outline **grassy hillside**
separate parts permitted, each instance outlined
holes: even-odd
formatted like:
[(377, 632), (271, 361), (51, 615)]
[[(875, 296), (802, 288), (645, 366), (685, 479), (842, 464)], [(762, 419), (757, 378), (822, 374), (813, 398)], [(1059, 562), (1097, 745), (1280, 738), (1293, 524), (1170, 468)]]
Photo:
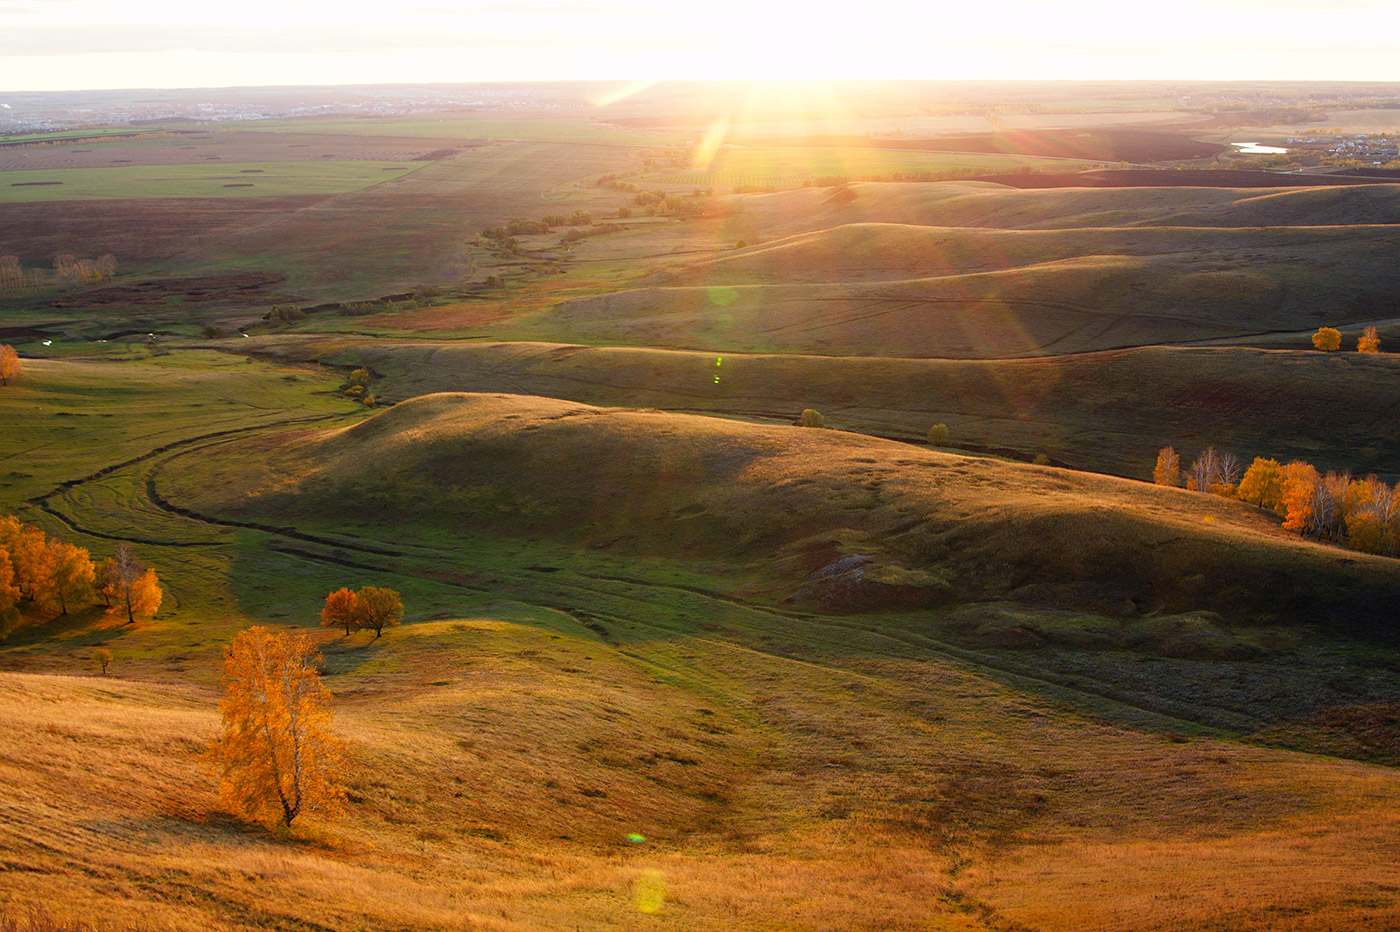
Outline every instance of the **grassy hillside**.
[[(974, 459), (847, 435), (517, 397), (435, 395), (401, 405), (345, 431), (286, 420), (349, 410), (314, 373), (179, 353), (151, 359), (35, 362), (17, 391), (0, 394), (13, 477), (11, 504), (62, 487), (24, 515), (102, 555), (122, 536), (162, 572), (168, 599), (156, 619), (129, 626), (95, 609), (65, 618), (34, 616), (0, 648), (0, 746), (1, 910), (39, 903), (62, 915), (173, 928), (671, 929), (1046, 929), (1367, 929), (1381, 927), (1398, 905), (1389, 884), (1400, 783), (1390, 768), (1265, 745), (1375, 758), (1370, 710), (1400, 687), (1381, 622), (1336, 623), (1386, 589), (1375, 560), (1298, 541), (1242, 505), (1071, 472)], [(350, 742), (350, 815), (338, 824), (306, 820), (286, 836), (229, 817), (216, 807), (198, 755), (216, 725), (218, 653), (235, 630), (252, 623), (313, 629), (321, 643), (339, 732)], [(403, 591), (406, 623), (374, 642), (318, 629), (315, 614), (327, 590), (370, 582)], [(418, 346), (396, 379), (429, 371), (432, 353)], [(871, 561), (811, 579), (812, 573), (857, 553)], [(110, 677), (94, 676), (94, 648), (115, 654)], [(1204, 612), (1216, 595), (1258, 615)], [(526, 347), (550, 357), (622, 352)], [(655, 371), (616, 364), (645, 386)], [(438, 367), (461, 364), (455, 348), (442, 347)], [(182, 404), (160, 403), (173, 383)]]
[[(0, 852), (8, 866), (0, 907), (40, 903), (60, 915), (181, 928), (354, 930), (369, 927), (496, 930), (709, 929), (928, 929), (1102, 929), (1356, 930), (1381, 927), (1397, 904), (1389, 884), (1400, 783), (1389, 769), (1248, 747), (1212, 738), (1169, 739), (1077, 715), (944, 660), (809, 662), (738, 649), (711, 638), (674, 638), (620, 651), (592, 640), (467, 617), (414, 626), (369, 649), (325, 640), (338, 732), (350, 740), (350, 815), (342, 824), (307, 822), (288, 838), (224, 816), (200, 774), (199, 750), (216, 725), (214, 691), (101, 677), (0, 674), (0, 697), (12, 711), (0, 733), (0, 772), (11, 789), (0, 801)], [(1118, 892), (1125, 868), (1131, 871), (1131, 894)]]
[(1389, 427), (1400, 384), (1400, 360), (1389, 354), (1290, 352), (1235, 348), (1150, 348), (1039, 359), (983, 361), (857, 358), (686, 352), (541, 343), (412, 342), (291, 338), (283, 336), (245, 340), (256, 352), (347, 367), (366, 365), (383, 377), (374, 390), (394, 401), (440, 391), (506, 392), (542, 395), (599, 405), (648, 407), (791, 423), (804, 408), (816, 408), (835, 427), (922, 442), (931, 424), (946, 423), (954, 447), (995, 450), (1030, 461), (1038, 452), (1075, 468), (1145, 480), (1160, 446), (1171, 443), (1188, 459), (1210, 444), (1245, 457), (1303, 458), (1325, 469), (1377, 472), (1392, 481), (1399, 478), (1400, 440)]
[[(845, 223), (727, 250), (652, 256), (642, 288), (574, 299), (487, 330), (500, 337), (733, 351), (950, 358), (1002, 358), (1207, 340), (1250, 340), (1265, 335), (1394, 318), (1400, 285), (1391, 260), (1400, 241), (1400, 225), (1227, 227), (1079, 227), (1051, 230), (999, 229), (864, 222)], [(661, 232), (597, 247), (601, 256), (626, 246), (637, 253), (666, 244), (679, 251), (675, 232)]]
[(201, 513), (285, 521), (300, 517), (376, 526), (385, 513), (400, 522), (556, 538), (572, 544), (729, 567), (730, 582), (768, 590), (768, 597), (848, 611), (1004, 598), (1114, 613), (1208, 609), (1246, 620), (1264, 612), (1384, 628), (1378, 608), (1400, 595), (1394, 562), (1301, 541), (1247, 505), (1121, 480), (946, 454), (840, 432), (768, 427), (658, 412), (600, 409), (545, 398), (441, 394), (415, 398), (352, 428), (222, 444), (172, 462), (161, 479), (161, 491), (174, 503)]
[(1355, 224), (1391, 224), (1400, 222), (1400, 185), (1342, 186), (1317, 188), (1239, 189), (1216, 187), (1151, 187), (1110, 189), (1074, 188), (1023, 190), (983, 182), (945, 182), (934, 184), (912, 183), (855, 183), (842, 189), (822, 188), (743, 197), (742, 214), (756, 225), (771, 225), (770, 235), (784, 235), (841, 224), (867, 222), (1016, 229), (1049, 229), (1156, 226), (1223, 227), (1332, 226)]

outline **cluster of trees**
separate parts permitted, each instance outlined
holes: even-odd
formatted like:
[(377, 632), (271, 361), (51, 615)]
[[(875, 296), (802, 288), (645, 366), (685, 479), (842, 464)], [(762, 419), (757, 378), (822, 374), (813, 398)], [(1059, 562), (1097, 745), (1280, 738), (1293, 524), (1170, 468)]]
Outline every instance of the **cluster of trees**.
[(638, 192), (640, 189), (638, 185), (634, 183), (622, 180), (622, 176), (613, 174), (604, 175), (595, 181), (595, 186), (630, 193)]
[(305, 313), (300, 306), (293, 305), (274, 305), (267, 316), (269, 326), (279, 326), (297, 322), (305, 319)]
[(57, 610), (62, 615), (91, 604), (95, 597), (101, 597), (107, 607), (124, 611), (130, 624), (138, 616), (153, 616), (159, 608), (163, 594), (155, 571), (144, 566), (126, 543), (119, 544), (114, 555), (95, 565), (88, 550), (45, 535), (40, 528), (20, 522), (13, 514), (0, 518), (0, 633), (8, 632), (19, 620), (21, 605), (26, 603), (37, 609)]
[[(117, 263), (115, 256), (108, 254), (92, 259), (63, 254), (55, 257), (53, 263), (54, 273), (60, 282), (90, 283), (94, 284), (116, 277)], [(11, 294), (43, 287), (50, 281), (43, 269), (25, 269), (17, 255), (0, 255), (0, 293)]]
[(642, 191), (633, 196), (633, 203), (642, 208), (648, 217), (663, 214), (695, 214), (703, 211), (704, 205), (700, 202), (703, 198), (688, 199), (682, 196), (661, 191)]
[(1295, 460), (1285, 464), (1270, 458), (1256, 457), (1250, 467), (1242, 470), (1239, 458), (1207, 447), (1184, 472), (1177, 452), (1170, 446), (1160, 449), (1154, 471), (1154, 481), (1160, 485), (1180, 486), (1184, 477), (1187, 489), (1238, 499), (1275, 512), (1283, 521), (1283, 527), (1309, 536), (1340, 543), (1365, 552), (1400, 556), (1400, 484), (1391, 487), (1373, 475), (1355, 480), (1348, 471), (1322, 473), (1305, 461)]
[(374, 630), (376, 639), (381, 636), (383, 628), (396, 626), (400, 623), (404, 610), (400, 595), (396, 590), (366, 585), (357, 592), (342, 588), (327, 595), (321, 614), (322, 627), (343, 628), (347, 637), (355, 630)]
[(0, 386), (6, 386), (20, 375), (21, 369), (21, 363), (17, 351), (9, 344), (0, 344)]
[[(1341, 348), (1341, 333), (1337, 329), (1323, 326), (1311, 337), (1314, 348), (1326, 352), (1335, 351)], [(1381, 343), (1376, 326), (1369, 326), (1364, 329), (1362, 336), (1358, 340), (1356, 351), (1363, 353), (1379, 353)]]
[(117, 268), (116, 257), (111, 254), (106, 254), (94, 259), (80, 258), (67, 254), (55, 256), (53, 265), (56, 273), (61, 280), (88, 283), (98, 283), (115, 277)]
[(338, 315), (351, 317), (366, 316), (383, 310), (383, 306), (373, 302), (361, 301), (341, 304), (337, 310)]
[(586, 229), (576, 228), (568, 230), (561, 238), (561, 243), (574, 243), (591, 236), (601, 235), (619, 231), (621, 227), (611, 223), (603, 223)]
[(12, 294), (43, 287), (45, 275), (41, 269), (24, 269), (17, 255), (5, 255), (0, 257), (0, 294)]
[(353, 369), (345, 383), (341, 386), (341, 390), (346, 396), (360, 401), (368, 407), (373, 407), (377, 402), (377, 398), (368, 388), (376, 379), (373, 373), (365, 367)]
[(564, 226), (577, 227), (590, 225), (594, 222), (592, 212), (581, 208), (568, 215), (546, 215), (540, 219), (514, 218), (504, 225), (484, 229), (482, 234), (486, 239), (502, 242), (516, 236), (545, 234), (551, 232), (553, 228)]

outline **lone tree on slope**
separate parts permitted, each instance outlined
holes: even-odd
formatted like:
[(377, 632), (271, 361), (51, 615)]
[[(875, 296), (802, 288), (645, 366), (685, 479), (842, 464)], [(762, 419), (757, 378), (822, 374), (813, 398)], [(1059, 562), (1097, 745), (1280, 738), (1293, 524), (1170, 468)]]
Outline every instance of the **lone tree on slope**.
[(272, 817), (284, 828), (304, 812), (315, 811), (332, 818), (340, 814), (345, 794), (339, 774), (343, 757), (343, 743), (330, 732), (329, 692), (322, 686), (311, 639), (305, 633), (280, 633), (254, 626), (239, 633), (225, 650), (223, 681), (226, 693), (220, 702), (223, 730), (210, 746), (211, 762), (218, 773), (220, 800), (234, 811), (253, 819)]

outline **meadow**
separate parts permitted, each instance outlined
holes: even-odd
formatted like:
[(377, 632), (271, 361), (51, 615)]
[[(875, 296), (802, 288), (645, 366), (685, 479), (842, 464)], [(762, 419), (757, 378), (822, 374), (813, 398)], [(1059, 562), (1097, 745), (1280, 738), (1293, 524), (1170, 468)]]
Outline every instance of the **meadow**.
[(1014, 172), (1049, 165), (1055, 169), (1071, 171), (1090, 167), (1092, 162), (1028, 157), (910, 151), (870, 148), (759, 148), (737, 147), (720, 149), (707, 166), (645, 175), (639, 183), (684, 186), (709, 186), (767, 188), (795, 188), (819, 179), (839, 178), (854, 181), (874, 180), (893, 175), (958, 175)]
[[(1226, 450), (1400, 480), (1395, 436), (1399, 187), (1242, 188), (1203, 186), (1024, 190), (985, 182), (802, 184), (816, 177), (1037, 164), (1017, 156), (795, 146), (719, 149), (709, 182), (672, 167), (700, 108), (667, 113), (664, 88), (616, 107), (182, 125), (180, 136), (15, 149), (3, 165), (46, 158), (38, 176), (175, 177), (206, 186), (260, 167), (244, 196), (160, 196), (161, 182), (131, 183), (138, 200), (6, 201), (0, 192), (0, 252), (38, 269), (60, 254), (118, 257), (111, 281), (58, 282), (0, 299), (0, 341), (21, 351), (21, 377), (0, 389), (0, 510), (106, 558), (122, 542), (159, 573), (166, 597), (156, 617), (128, 620), (95, 604), (61, 616), (31, 604), (0, 648), (0, 929), (36, 908), (110, 932), (132, 927), (183, 930), (838, 930), (1326, 932), (1396, 928), (1400, 809), (1396, 561), (1285, 531), (1277, 515), (1238, 499), (1149, 484), (1158, 448)], [(223, 649), (250, 624), (311, 634), (347, 755), (347, 815), (277, 828), (231, 815), (219, 802), (204, 750), (218, 729)], [(1146, 87), (1141, 94), (1008, 100), (997, 125), (1138, 127), (1147, 109), (1191, 132), (1171, 95)], [(320, 625), (326, 593), (368, 585), (400, 591), (406, 617), (379, 638)], [(595, 222), (500, 238), (482, 230), (578, 209)], [(648, 211), (600, 176), (676, 189), (681, 204)], [(866, 121), (989, 121), (942, 106), (906, 118), (872, 105)], [(1318, 352), (1309, 337), (1322, 322), (1342, 330), (1342, 351)], [(1366, 324), (1379, 327), (1381, 353), (1353, 351)], [(820, 412), (825, 428), (795, 426), (805, 408)]]
[(260, 131), (360, 136), (411, 136), (467, 140), (484, 139), (626, 146), (662, 145), (679, 139), (675, 134), (644, 132), (617, 127), (600, 120), (574, 117), (529, 116), (513, 118), (450, 113), (435, 117), (395, 118), (320, 119), (312, 121), (259, 121), (255, 128)]
[(79, 200), (246, 197), (301, 195), (325, 195), (353, 192), (400, 178), (422, 167), (423, 163), (343, 162), (309, 162), (237, 163), (212, 165), (140, 166), (7, 171), (0, 175), (0, 203)]

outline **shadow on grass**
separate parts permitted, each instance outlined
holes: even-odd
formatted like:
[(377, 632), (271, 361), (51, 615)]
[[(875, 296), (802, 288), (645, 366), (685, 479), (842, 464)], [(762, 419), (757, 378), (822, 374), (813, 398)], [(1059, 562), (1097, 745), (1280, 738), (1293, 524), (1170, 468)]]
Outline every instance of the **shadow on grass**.
[(133, 630), (134, 626), (128, 625), (124, 616), (119, 616), (99, 604), (87, 609), (53, 617), (45, 621), (22, 623), (5, 637), (0, 639), (0, 649), (30, 647), (60, 640), (67, 646), (77, 648), (101, 646), (114, 635), (121, 633), (122, 629)]

